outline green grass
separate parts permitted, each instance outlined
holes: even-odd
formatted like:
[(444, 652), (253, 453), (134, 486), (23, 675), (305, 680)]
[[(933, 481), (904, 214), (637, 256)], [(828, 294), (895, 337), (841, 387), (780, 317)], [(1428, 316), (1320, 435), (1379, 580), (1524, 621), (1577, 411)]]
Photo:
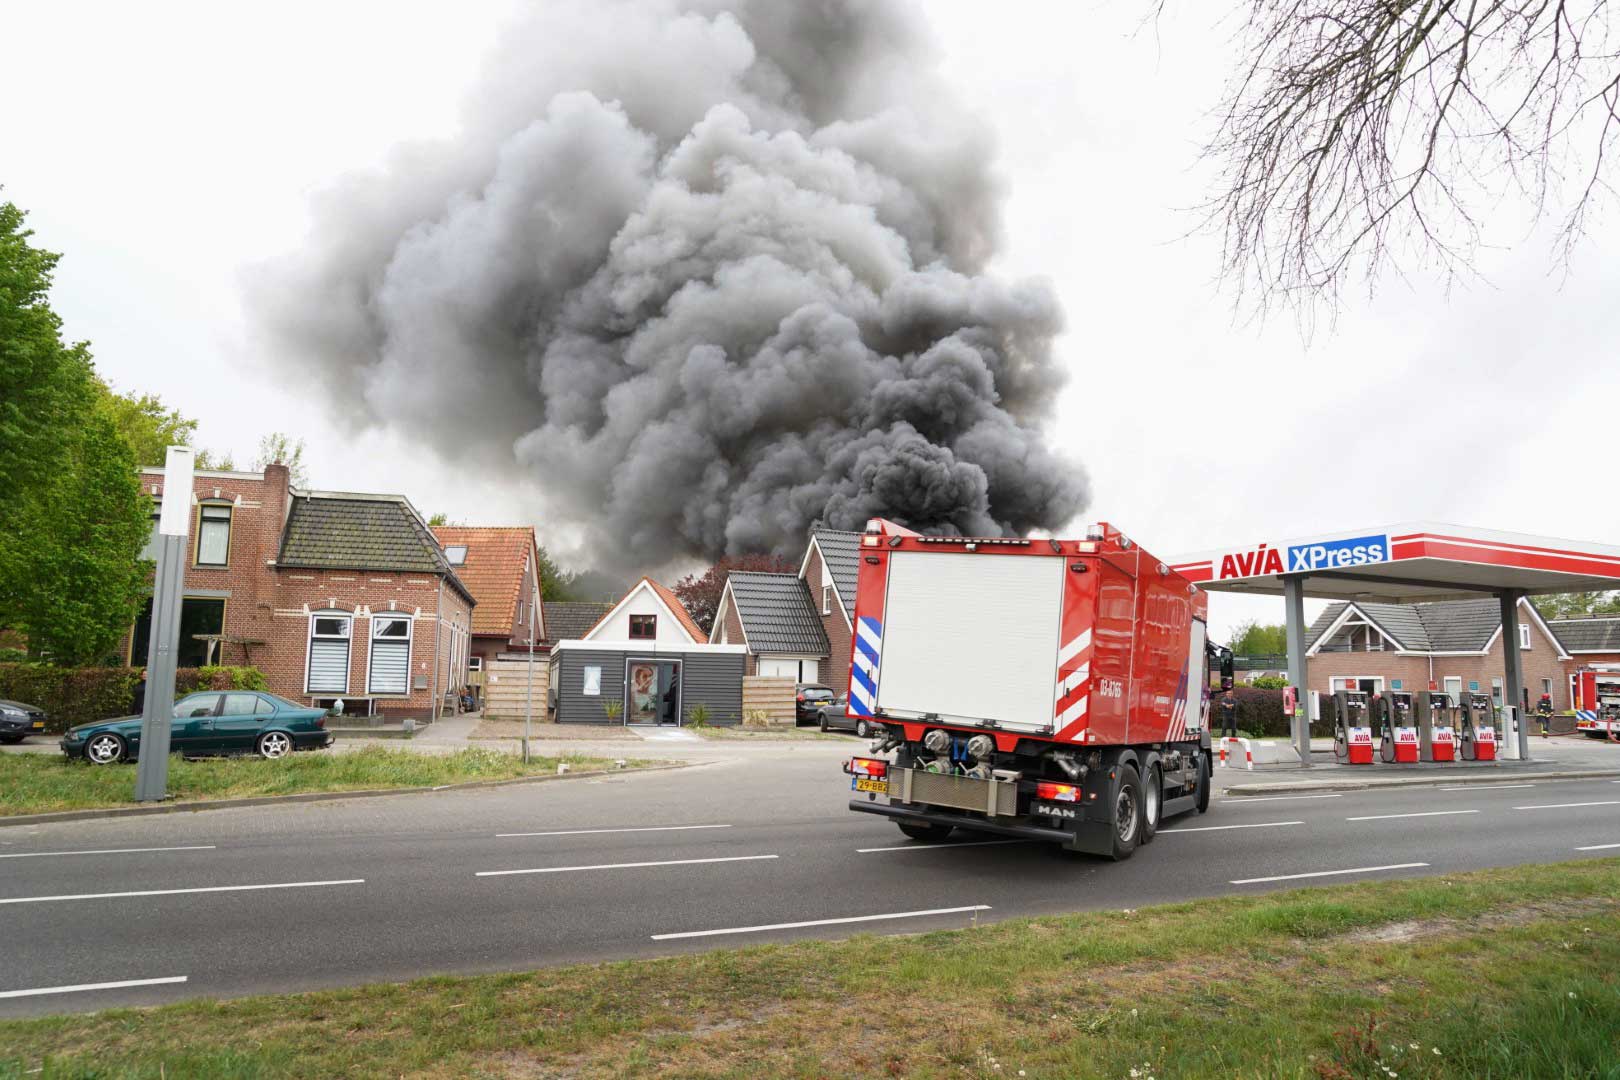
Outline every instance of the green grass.
[(1446, 1078), (1620, 1078), (1620, 860), (1595, 860), (1030, 920), (915, 936), (754, 947), (650, 961), (575, 966), (524, 974), (432, 979), (362, 988), (0, 1023), (0, 1078), (611, 1076), (1105, 1078), (1155, 1077)]
[(845, 736), (830, 732), (824, 733), (813, 727), (804, 728), (785, 725), (762, 728), (748, 728), (737, 726), (688, 725), (686, 730), (710, 740), (763, 741), (848, 741)]
[[(533, 757), (527, 766), (515, 755), (478, 747), (447, 754), (430, 754), (374, 745), (352, 752), (311, 751), (273, 762), (254, 757), (212, 758), (189, 760), (171, 756), (168, 789), (175, 801), (427, 786), (555, 773), (559, 761), (569, 762), (572, 769), (610, 768), (610, 761), (574, 755)], [(132, 803), (136, 769), (134, 765), (97, 766), (52, 755), (0, 754), (0, 816), (119, 806)]]

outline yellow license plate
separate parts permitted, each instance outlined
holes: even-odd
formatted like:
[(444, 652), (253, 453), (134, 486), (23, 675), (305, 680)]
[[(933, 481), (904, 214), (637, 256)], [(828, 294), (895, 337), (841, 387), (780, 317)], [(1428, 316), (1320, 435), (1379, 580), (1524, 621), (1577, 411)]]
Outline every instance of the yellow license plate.
[(32, 723), (32, 727), (35, 729), (44, 729), (45, 725), (44, 721), (37, 721)]
[(856, 777), (853, 783), (853, 790), (866, 793), (887, 794), (888, 789), (887, 780), (883, 779), (866, 777)]

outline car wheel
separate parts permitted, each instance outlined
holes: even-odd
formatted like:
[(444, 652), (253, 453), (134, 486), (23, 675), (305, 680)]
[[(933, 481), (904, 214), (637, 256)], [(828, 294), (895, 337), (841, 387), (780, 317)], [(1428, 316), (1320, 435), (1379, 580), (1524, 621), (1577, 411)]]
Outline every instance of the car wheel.
[(901, 832), (911, 840), (941, 842), (948, 837), (953, 830), (953, 826), (938, 824), (925, 824), (901, 821), (896, 823)]
[(1152, 841), (1158, 830), (1162, 808), (1162, 780), (1159, 766), (1155, 764), (1149, 767), (1142, 793), (1143, 811), (1142, 842), (1147, 843)]
[(855, 729), (855, 734), (861, 738), (867, 738), (870, 732), (870, 728), (866, 720), (863, 718), (857, 721)]
[(830, 729), (825, 711), (819, 715), (819, 730), (824, 733), (829, 732)]
[(1133, 765), (1120, 766), (1114, 792), (1112, 814), (1112, 857), (1118, 861), (1128, 859), (1141, 841), (1143, 811), (1140, 777)]
[(286, 756), (293, 751), (293, 745), (290, 736), (282, 732), (274, 731), (263, 734), (258, 740), (256, 746), (257, 751), (260, 756), (267, 759), (278, 759)]
[(101, 765), (118, 763), (124, 760), (127, 750), (126, 742), (117, 734), (103, 733), (94, 736), (87, 742), (84, 753), (87, 760), (94, 764)]

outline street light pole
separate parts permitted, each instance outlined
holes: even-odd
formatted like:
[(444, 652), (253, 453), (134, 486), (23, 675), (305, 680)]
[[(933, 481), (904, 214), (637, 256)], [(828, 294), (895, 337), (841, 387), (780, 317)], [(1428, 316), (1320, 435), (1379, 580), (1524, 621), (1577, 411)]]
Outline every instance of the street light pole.
[(166, 799), (167, 780), (187, 542), (193, 482), (194, 458), (191, 448), (172, 446), (167, 448), (158, 532), (159, 553), (154, 582), (135, 800), (141, 803)]
[[(522, 745), (522, 759), (525, 764), (530, 763), (530, 743), (532, 720), (535, 631), (535, 607), (538, 602), (538, 591), (531, 588), (529, 611), (527, 672), (526, 691), (526, 707)], [(536, 578), (538, 574), (538, 566), (534, 566), (533, 574)]]

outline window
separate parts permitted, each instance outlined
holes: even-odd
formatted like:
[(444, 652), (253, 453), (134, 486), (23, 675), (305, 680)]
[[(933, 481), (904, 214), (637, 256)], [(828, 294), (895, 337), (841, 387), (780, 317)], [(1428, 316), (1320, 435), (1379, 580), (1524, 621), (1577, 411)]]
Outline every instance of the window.
[(830, 584), (822, 585), (821, 594), (821, 615), (830, 615), (832, 611), (832, 602), (833, 590)]
[(652, 640), (656, 638), (656, 615), (636, 615), (632, 614), (629, 618), (629, 638), (633, 640)]
[(526, 604), (523, 599), (519, 599), (517, 607), (517, 624), (521, 627), (526, 625)]
[(1491, 683), (1491, 694), (1494, 706), (1501, 709), (1503, 702), (1503, 680), (1500, 678), (1492, 678)]
[(311, 615), (306, 686), (306, 690), (347, 693), (348, 685), (350, 641), (352, 618), (347, 612)]
[(460, 566), (465, 564), (468, 549), (468, 545), (450, 545), (445, 548), (445, 555), (448, 563), (453, 566)]
[(1520, 650), (1531, 650), (1530, 631), (1530, 625), (1522, 623), (1516, 625), (1518, 625)]
[(368, 692), (374, 694), (403, 695), (407, 693), (410, 668), (411, 630), (412, 617), (400, 614), (374, 614), (371, 620), (371, 646), (369, 659)]
[(1551, 678), (1544, 678), (1541, 680), (1542, 688), (1542, 694), (1550, 698), (1552, 693), (1553, 684)]
[(600, 696), (600, 692), (602, 668), (600, 665), (588, 665), (583, 668), (582, 695), (587, 696)]
[[(223, 635), (225, 598), (186, 597), (182, 600), (179, 638), (176, 654), (177, 665), (181, 667), (200, 667), (208, 663), (209, 642), (197, 640), (196, 635)], [(148, 596), (136, 620), (131, 637), (130, 663), (135, 666), (146, 666), (150, 654), (151, 600)]]
[(242, 716), (273, 712), (273, 707), (259, 698), (256, 694), (240, 692), (233, 692), (224, 694), (224, 704), (221, 712), (221, 716)]
[(204, 504), (199, 507), (199, 524), (196, 557), (196, 564), (203, 566), (227, 566), (230, 542), (232, 506), (219, 504)]
[(159, 560), (162, 546), (162, 540), (159, 532), (160, 514), (154, 499), (151, 515), (151, 531), (146, 545), (141, 552), (141, 558), (155, 562)]
[(483, 671), (482, 661), (483, 657), (475, 655), (468, 658), (468, 671)]

